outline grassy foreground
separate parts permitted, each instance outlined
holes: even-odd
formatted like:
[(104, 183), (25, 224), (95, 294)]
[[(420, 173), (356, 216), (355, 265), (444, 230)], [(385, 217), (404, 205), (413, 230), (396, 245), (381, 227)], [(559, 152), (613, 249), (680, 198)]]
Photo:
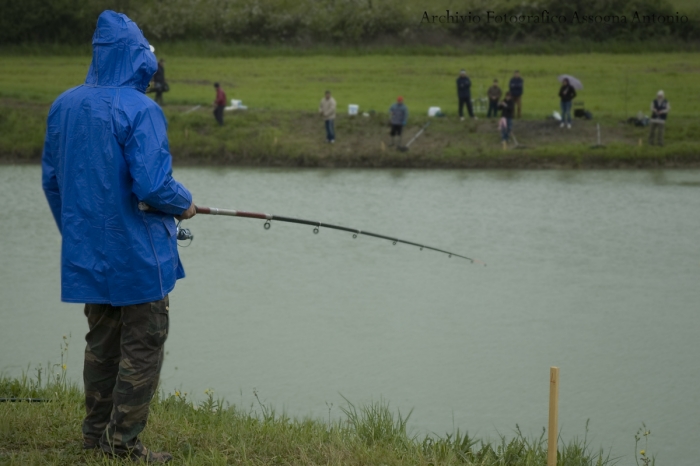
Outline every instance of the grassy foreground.
[[(177, 392), (173, 394), (160, 394), (153, 403), (148, 425), (141, 439), (154, 450), (166, 450), (174, 455), (174, 464), (197, 465), (249, 464), (254, 465), (308, 464), (345, 465), (448, 465), (453, 464), (519, 466), (545, 466), (547, 453), (544, 433), (539, 438), (529, 439), (523, 436), (517, 428), (513, 439), (502, 438), (496, 442), (481, 441), (459, 432), (441, 438), (411, 436), (407, 429), (408, 416), (393, 413), (385, 401), (358, 408), (349, 402), (343, 409), (345, 420), (292, 419), (263, 405), (245, 410), (215, 398), (210, 391), (206, 400), (197, 404)], [(0, 464), (17, 465), (43, 464), (58, 465), (93, 465), (124, 464), (116, 460), (109, 460), (99, 453), (82, 451), (81, 424), (84, 411), (84, 400), (81, 390), (58, 377), (44, 384), (26, 378), (16, 379), (1, 377), (0, 382), (0, 397), (39, 398), (46, 400), (40, 403), (14, 402), (0, 403)], [(560, 440), (558, 464), (562, 466), (601, 466), (615, 463), (602, 450), (594, 451), (584, 438), (565, 443)]]
[[(331, 167), (497, 167), (520, 168), (553, 167), (667, 167), (700, 165), (700, 120), (694, 100), (699, 53), (658, 54), (585, 54), (558, 56), (519, 55), (469, 56), (320, 56), (240, 58), (208, 58), (166, 55), (166, 75), (172, 89), (165, 97), (172, 153), (177, 163)], [(40, 157), (48, 106), (63, 90), (82, 83), (91, 58), (87, 56), (49, 57), (0, 55), (0, 160), (13, 162), (36, 161)], [(516, 150), (501, 150), (495, 120), (460, 121), (456, 118), (455, 77), (463, 66), (471, 76), (473, 97), (483, 96), (494, 77), (505, 87), (514, 69), (519, 69), (524, 77), (523, 119), (515, 121), (514, 132), (520, 145)], [(411, 112), (404, 143), (427, 121), (427, 108), (440, 106), (448, 117), (431, 119), (432, 125), (406, 154), (388, 149), (387, 110), (398, 94), (403, 95)], [(554, 121), (545, 119), (559, 108), (557, 74), (572, 73), (585, 83), (576, 100), (595, 115), (592, 121), (575, 120), (573, 130), (560, 130)], [(649, 104), (659, 89), (664, 89), (672, 106), (664, 148), (647, 147), (648, 128), (636, 128), (622, 122), (639, 111), (649, 115)], [(337, 142), (333, 147), (324, 143), (323, 122), (315, 112), (324, 89), (331, 89), (338, 103)], [(250, 109), (245, 112), (227, 112), (225, 128), (216, 127), (210, 109), (215, 81), (221, 82), (229, 98), (241, 99)], [(373, 116), (352, 118), (347, 115), (347, 104), (356, 104)], [(596, 143), (596, 124), (600, 124), (603, 148), (592, 148)]]

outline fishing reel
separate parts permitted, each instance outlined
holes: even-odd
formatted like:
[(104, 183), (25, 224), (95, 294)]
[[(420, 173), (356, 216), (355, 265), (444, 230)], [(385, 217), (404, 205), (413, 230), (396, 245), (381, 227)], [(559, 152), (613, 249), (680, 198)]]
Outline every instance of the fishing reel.
[[(178, 243), (178, 246), (183, 247), (188, 247), (193, 240), (194, 236), (190, 229), (179, 226), (183, 220), (179, 220), (176, 226), (176, 232), (177, 230), (176, 236)], [(181, 241), (189, 241), (186, 245), (184, 245), (179, 243)]]

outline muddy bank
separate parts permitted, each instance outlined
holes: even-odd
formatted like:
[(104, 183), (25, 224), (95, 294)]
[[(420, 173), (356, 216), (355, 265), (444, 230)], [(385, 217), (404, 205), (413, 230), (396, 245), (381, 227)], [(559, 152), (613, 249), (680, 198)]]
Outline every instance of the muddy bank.
[[(170, 148), (175, 165), (264, 167), (340, 168), (541, 169), (700, 168), (700, 143), (695, 136), (700, 125), (700, 119), (673, 120), (666, 132), (666, 147), (647, 145), (648, 128), (639, 128), (615, 119), (575, 120), (572, 129), (560, 128), (557, 121), (545, 119), (513, 120), (513, 138), (505, 151), (501, 145), (496, 119), (461, 120), (454, 118), (413, 117), (404, 130), (403, 143), (407, 143), (427, 121), (431, 123), (424, 133), (404, 152), (391, 147), (386, 117), (378, 115), (353, 117), (340, 114), (336, 121), (336, 143), (328, 144), (325, 140), (323, 122), (315, 112), (278, 112), (266, 110), (227, 113), (225, 127), (215, 126), (209, 107), (187, 112), (190, 107), (169, 106), (164, 109), (169, 122)], [(48, 106), (5, 101), (0, 106), (0, 163), (40, 163)], [(600, 129), (602, 147), (598, 147), (598, 124)]]

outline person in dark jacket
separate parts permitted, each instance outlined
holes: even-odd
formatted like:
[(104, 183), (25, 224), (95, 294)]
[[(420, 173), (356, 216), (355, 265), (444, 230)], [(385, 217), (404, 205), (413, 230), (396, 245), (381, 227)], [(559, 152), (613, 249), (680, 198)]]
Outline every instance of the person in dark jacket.
[(524, 83), (523, 79), (520, 75), (519, 70), (515, 70), (514, 74), (509, 83), (509, 90), (511, 94), (513, 101), (517, 108), (517, 118), (521, 118), (521, 108), (522, 96), (524, 92)]
[[(144, 93), (157, 68), (156, 59), (141, 31), (126, 15), (105, 11), (99, 16), (92, 42), (93, 58), (84, 84), (62, 93), (52, 105), (48, 117), (42, 161), (42, 187), (62, 238), (61, 261), (61, 298), (64, 302), (83, 303), (89, 327), (83, 373), (86, 413), (82, 426), (84, 449), (100, 449), (109, 455), (152, 463), (163, 463), (173, 458), (170, 454), (150, 452), (138, 438), (146, 425), (150, 403), (157, 388), (169, 329), (169, 294), (184, 273), (178, 252), (174, 217), (185, 219), (194, 216), (196, 211), (190, 191), (173, 178), (165, 118), (161, 108)], [(138, 207), (141, 202), (150, 205), (156, 212), (145, 212)]]
[(498, 106), (501, 111), (501, 118), (499, 122), (499, 128), (501, 129), (502, 143), (504, 150), (507, 146), (507, 143), (510, 138), (510, 134), (512, 129), (512, 122), (514, 111), (514, 106), (515, 104), (510, 92), (506, 92), (504, 99)]
[(398, 138), (397, 148), (401, 148), (401, 142), (402, 128), (406, 125), (408, 116), (408, 108), (404, 105), (402, 96), (398, 96), (397, 101), (389, 108), (391, 132), (390, 130), (391, 141), (390, 146), (394, 146), (395, 142), (394, 137)]
[(219, 125), (219, 126), (223, 126), (224, 121), (223, 120), (224, 109), (225, 109), (227, 98), (225, 93), (217, 81), (214, 85), (216, 91), (216, 95), (214, 103), (214, 114), (215, 118)]
[(654, 146), (654, 140), (655, 132), (658, 131), (658, 136), (657, 143), (660, 147), (664, 145), (664, 132), (667, 115), (670, 110), (670, 103), (665, 98), (664, 90), (659, 90), (656, 99), (651, 102), (651, 114), (650, 127), (649, 144)]
[(158, 63), (158, 68), (153, 78), (154, 86), (154, 90), (156, 95), (154, 100), (161, 106), (163, 106), (163, 93), (166, 92), (165, 70), (164, 69), (165, 60), (161, 59)]
[(458, 98), (458, 112), (461, 120), (464, 120), (463, 110), (465, 103), (470, 117), (474, 118), (473, 109), (471, 99), (471, 81), (464, 69), (462, 69), (459, 76), (456, 81)]
[(498, 79), (493, 79), (493, 85), (488, 89), (487, 94), (489, 101), (489, 107), (487, 115), (488, 118), (495, 117), (497, 116), (498, 108), (499, 101), (502, 95), (502, 91), (498, 84)]
[(563, 78), (562, 85), (559, 91), (560, 103), (562, 114), (562, 121), (559, 128), (563, 128), (566, 123), (567, 128), (571, 130), (571, 123), (572, 117), (571, 113), (572, 105), (572, 101), (576, 96), (576, 92), (573, 86), (571, 86), (570, 82), (567, 78)]

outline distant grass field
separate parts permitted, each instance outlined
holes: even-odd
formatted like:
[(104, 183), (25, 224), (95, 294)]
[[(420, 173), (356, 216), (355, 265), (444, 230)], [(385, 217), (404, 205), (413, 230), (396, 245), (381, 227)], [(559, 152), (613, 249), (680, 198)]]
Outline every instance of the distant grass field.
[[(519, 69), (525, 80), (524, 117), (541, 118), (558, 108), (558, 74), (569, 73), (581, 79), (585, 86), (576, 99), (597, 116), (625, 117), (639, 110), (646, 111), (657, 90), (664, 89), (672, 105), (673, 117), (691, 117), (697, 114), (697, 104), (693, 102), (700, 73), (700, 53), (674, 53), (653, 55), (615, 55), (595, 54), (560, 56), (467, 56), (463, 57), (391, 56), (340, 57), (326, 56), (303, 57), (231, 58), (166, 57), (166, 76), (172, 90), (165, 95), (166, 104), (186, 105), (209, 104), (214, 96), (213, 82), (220, 81), (229, 98), (241, 99), (249, 108), (284, 111), (315, 110), (325, 89), (331, 89), (341, 111), (349, 104), (358, 104), (362, 111), (373, 110), (385, 112), (399, 94), (414, 115), (425, 114), (429, 106), (440, 106), (448, 115), (456, 113), (455, 80), (460, 69), (465, 68), (472, 80), (472, 97), (483, 96), (495, 77), (506, 87), (514, 69)], [(0, 97), (45, 104), (52, 102), (62, 91), (83, 83), (90, 57), (6, 57), (0, 57)]]
[[(700, 123), (694, 98), (700, 71), (700, 53), (681, 52), (660, 54), (583, 54), (559, 56), (522, 55), (472, 56), (412, 56), (400, 55), (268, 57), (260, 58), (206, 58), (166, 55), (166, 76), (172, 90), (165, 95), (165, 111), (170, 123), (171, 147), (176, 160), (222, 163), (322, 166), (475, 166), (496, 164), (503, 158), (494, 121), (459, 122), (457, 118), (455, 82), (459, 69), (465, 68), (472, 79), (472, 97), (483, 96), (495, 77), (505, 89), (514, 69), (519, 69), (525, 80), (522, 122), (516, 122), (515, 133), (527, 150), (517, 152), (519, 160), (568, 158), (564, 165), (584, 166), (595, 138), (595, 122), (600, 122), (607, 150), (594, 152), (589, 160), (609, 159), (630, 160), (681, 155), (700, 161)], [(41, 151), (46, 113), (51, 102), (64, 90), (83, 83), (90, 57), (44, 57), (0, 56), (0, 155), (5, 159), (37, 159)], [(448, 118), (438, 118), (409, 154), (383, 153), (387, 110), (399, 94), (403, 96), (411, 114), (406, 141), (425, 120), (429, 106), (441, 107)], [(667, 146), (662, 151), (637, 147), (638, 140), (646, 141), (647, 130), (619, 124), (639, 111), (649, 115), (649, 104), (659, 89), (664, 89), (672, 107), (667, 132)], [(594, 122), (576, 121), (574, 130), (562, 132), (545, 118), (559, 108), (557, 75), (568, 72), (582, 80), (585, 86), (576, 100), (594, 114)], [(338, 142), (333, 149), (323, 144), (322, 122), (315, 112), (325, 89), (330, 89), (338, 103)], [(250, 108), (247, 113), (227, 113), (227, 127), (216, 129), (210, 112), (215, 80), (221, 83), (229, 99), (239, 99)], [(374, 118), (348, 119), (347, 104), (358, 104), (361, 112), (376, 111)], [(184, 114), (197, 104), (202, 106), (199, 110)]]

